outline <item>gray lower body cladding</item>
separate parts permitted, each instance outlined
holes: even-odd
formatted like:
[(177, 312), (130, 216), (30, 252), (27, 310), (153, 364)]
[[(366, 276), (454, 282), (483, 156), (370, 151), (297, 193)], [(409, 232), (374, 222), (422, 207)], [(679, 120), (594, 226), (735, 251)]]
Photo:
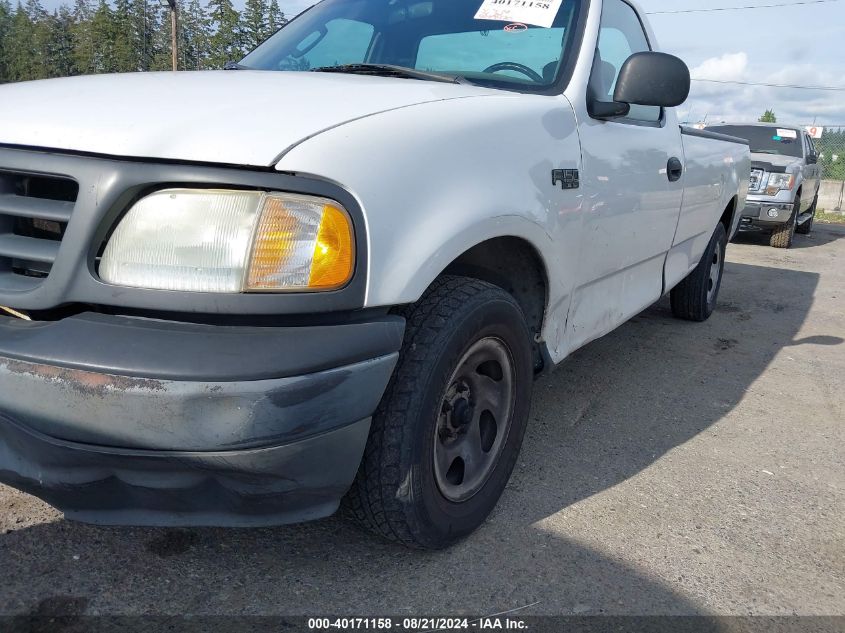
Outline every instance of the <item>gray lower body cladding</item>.
[[(23, 347), (37, 348), (33, 340), (59, 335), (68, 325), (26, 325), (5, 320), (0, 324), (0, 481), (45, 499), (73, 519), (108, 524), (249, 526), (277, 524), (311, 519), (332, 514), (353, 480), (366, 442), (370, 420), (394, 368), (404, 323), (389, 318), (354, 328), (356, 344), (339, 347), (331, 326), (303, 328), (264, 328), (263, 337), (252, 328), (228, 333), (228, 344), (209, 348), (192, 376), (182, 357), (173, 355), (178, 372), (163, 371), (163, 359), (173, 352), (172, 325), (157, 323), (146, 325), (161, 329), (161, 337), (146, 331), (145, 354), (138, 354), (139, 366), (133, 370), (119, 345), (96, 345), (98, 358), (87, 357), (85, 369), (71, 359), (50, 358), (50, 363), (20, 357)], [(265, 365), (269, 359), (250, 346), (285, 348), (285, 337), (296, 340), (299, 362), (279, 361), (281, 377), (266, 378), (267, 370), (249, 366), (249, 360), (232, 361), (231, 350), (241, 348), (241, 354)], [(180, 344), (190, 347), (191, 336), (210, 334), (204, 328), (195, 333), (179, 324)], [(167, 375), (177, 373), (179, 379), (154, 377), (151, 367)], [(237, 367), (237, 374), (225, 379), (225, 367)], [(55, 348), (73, 350), (76, 344), (61, 345), (58, 338)], [(155, 354), (155, 339), (166, 346)], [(119, 330), (109, 334), (120, 339)]]

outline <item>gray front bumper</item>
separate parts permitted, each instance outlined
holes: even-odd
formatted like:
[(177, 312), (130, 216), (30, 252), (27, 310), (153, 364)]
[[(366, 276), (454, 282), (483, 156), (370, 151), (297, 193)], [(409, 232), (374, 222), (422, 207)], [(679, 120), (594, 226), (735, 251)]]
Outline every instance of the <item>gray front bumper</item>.
[(201, 452), (132, 450), (68, 442), (44, 435), (0, 415), (0, 481), (41, 498), (64, 512), (67, 518), (89, 523), (114, 525), (197, 526), (248, 527), (285, 524), (321, 518), (334, 513), (355, 476), (368, 435), (369, 418), (325, 434), (290, 444), (245, 450)]
[(165, 451), (227, 451), (284, 444), (327, 432), (368, 417), (375, 410), (396, 361), (394, 353), (351, 365), (306, 375), (266, 380), (225, 382), (217, 381), (190, 382), (119, 376), (0, 358), (0, 414), (40, 433), (63, 440), (102, 446)]
[[(55, 323), (27, 323), (0, 318), (0, 481), (40, 497), (64, 511), (68, 517), (98, 523), (160, 525), (267, 525), (304, 520), (332, 514), (353, 480), (366, 443), (370, 418), (384, 391), (397, 359), (405, 322), (389, 316), (368, 323), (286, 328), (221, 328), (85, 315)], [(133, 339), (145, 341), (133, 355), (125, 354)], [(276, 358), (282, 349), (295, 352), (295, 358)], [(66, 336), (70, 330), (80, 335), (72, 340)]]
[(741, 229), (743, 224), (747, 224), (772, 225), (783, 224), (790, 220), (794, 207), (794, 203), (755, 201), (749, 200), (741, 215), (742, 220)]

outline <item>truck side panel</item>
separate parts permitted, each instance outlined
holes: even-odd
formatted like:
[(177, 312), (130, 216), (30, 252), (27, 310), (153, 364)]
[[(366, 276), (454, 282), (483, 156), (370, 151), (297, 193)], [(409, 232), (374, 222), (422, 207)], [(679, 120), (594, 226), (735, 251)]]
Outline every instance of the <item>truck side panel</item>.
[(576, 287), (569, 316), (565, 346), (569, 352), (611, 331), (659, 298), (663, 289), (663, 267), (666, 255), (672, 245), (683, 195), (683, 183), (669, 178), (668, 170), (671, 159), (682, 159), (682, 145), (675, 110), (667, 107), (663, 112), (642, 113), (611, 120), (602, 120), (591, 117), (588, 107), (588, 93), (596, 92), (605, 101), (610, 99), (619, 73), (629, 52), (657, 47), (647, 21), (632, 13), (628, 4), (595, 2), (591, 6), (582, 47), (571, 82), (564, 93), (575, 109), (583, 156), (584, 228)]
[(686, 132), (682, 136), (684, 151), (684, 197), (673, 246), (667, 257), (665, 269), (665, 291), (669, 290), (682, 281), (699, 262), (718, 222), (734, 198), (736, 198), (736, 212), (728, 232), (730, 236), (735, 232), (747, 192), (748, 181), (747, 177), (750, 167), (746, 145)]
[(566, 345), (573, 350), (611, 331), (660, 297), (663, 289), (663, 265), (666, 254), (672, 246), (683, 193), (683, 182), (671, 182), (667, 174), (668, 162), (682, 155), (681, 141), (673, 110), (667, 108), (664, 125), (642, 125), (624, 120), (606, 122), (582, 117), (579, 126), (584, 165), (583, 182), (585, 197), (584, 230), (578, 279), (570, 314)]

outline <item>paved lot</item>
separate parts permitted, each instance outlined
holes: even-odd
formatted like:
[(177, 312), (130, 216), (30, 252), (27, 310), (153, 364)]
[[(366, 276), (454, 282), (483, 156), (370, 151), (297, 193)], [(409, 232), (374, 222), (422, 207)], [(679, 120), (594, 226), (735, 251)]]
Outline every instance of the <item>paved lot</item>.
[(799, 236), (793, 251), (776, 251), (751, 238), (731, 247), (719, 312), (705, 325), (674, 321), (662, 302), (613, 334), (585, 348), (536, 387), (532, 420), (518, 468), (496, 512), (476, 536), (446, 553), (416, 553), (386, 544), (337, 519), (288, 528), (234, 531), (100, 528), (70, 523), (36, 499), (0, 486), (0, 613), (48, 612), (195, 614), (400, 614), (491, 613), (531, 605), (523, 614), (844, 614), (845, 606), (845, 227), (821, 227), (809, 238)]

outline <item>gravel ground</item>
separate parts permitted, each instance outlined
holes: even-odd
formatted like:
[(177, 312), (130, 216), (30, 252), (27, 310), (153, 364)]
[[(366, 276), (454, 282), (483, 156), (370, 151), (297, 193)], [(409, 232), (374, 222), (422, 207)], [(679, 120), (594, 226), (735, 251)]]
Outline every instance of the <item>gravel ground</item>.
[(810, 237), (797, 236), (795, 249), (779, 252), (752, 235), (731, 246), (719, 311), (701, 326), (673, 320), (664, 300), (609, 336), (588, 346), (537, 384), (530, 425), (520, 462), (497, 510), (477, 534), (446, 553), (415, 553), (380, 541), (335, 518), (307, 525), (259, 530), (102, 528), (72, 523), (36, 499), (0, 485), (0, 613), (175, 614), (424, 614), (493, 613), (531, 605), (521, 614), (794, 614), (845, 615), (845, 226), (819, 226)]

